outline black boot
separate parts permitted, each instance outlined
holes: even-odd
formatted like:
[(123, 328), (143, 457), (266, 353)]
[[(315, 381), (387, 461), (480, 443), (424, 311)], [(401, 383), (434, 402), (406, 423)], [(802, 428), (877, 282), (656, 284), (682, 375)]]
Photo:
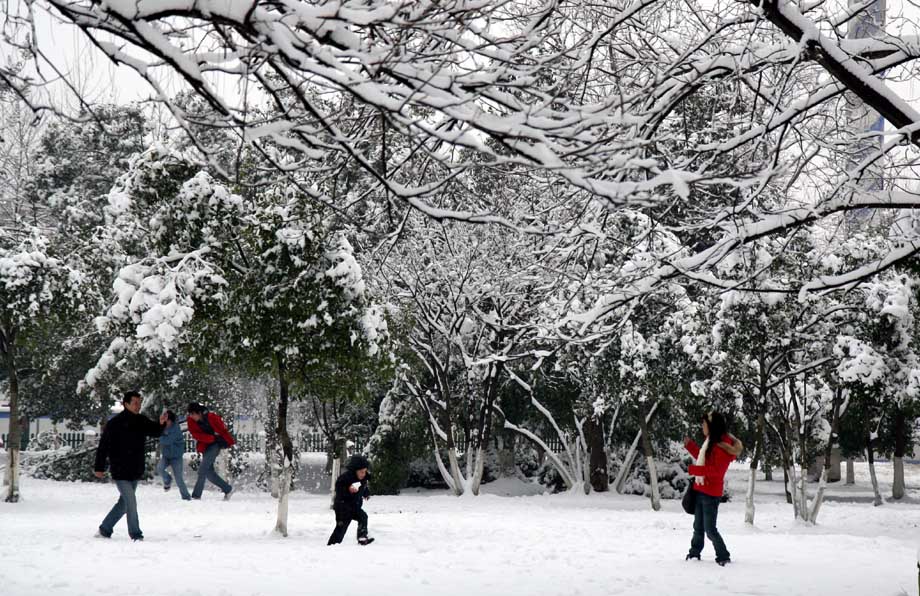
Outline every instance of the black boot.
[(701, 559), (700, 555), (691, 554), (687, 554), (685, 560), (689, 561), (690, 560), (694, 559), (698, 561), (702, 560)]
[(728, 564), (731, 563), (731, 559), (725, 559), (721, 560), (716, 560), (716, 563), (720, 566), (724, 567)]

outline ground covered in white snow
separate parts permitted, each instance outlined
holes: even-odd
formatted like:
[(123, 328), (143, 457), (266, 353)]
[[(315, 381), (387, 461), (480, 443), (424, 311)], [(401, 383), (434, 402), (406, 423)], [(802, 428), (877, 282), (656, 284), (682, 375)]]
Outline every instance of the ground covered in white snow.
[[(827, 503), (815, 528), (794, 523), (790, 507), (779, 498), (780, 484), (761, 484), (756, 528), (745, 527), (741, 499), (721, 506), (719, 524), (735, 562), (725, 570), (715, 565), (708, 544), (703, 563), (685, 562), (692, 518), (682, 513), (677, 502), (665, 502), (664, 511), (652, 513), (646, 499), (605, 494), (587, 497), (567, 495), (453, 497), (437, 492), (373, 497), (366, 507), (375, 544), (365, 548), (355, 544), (353, 525), (345, 544), (334, 548), (324, 546), (333, 523), (328, 497), (295, 492), (291, 506), (289, 538), (283, 539), (271, 535), (276, 509), (271, 497), (262, 493), (237, 493), (229, 503), (211, 491), (201, 502), (181, 502), (175, 490), (165, 493), (157, 484), (139, 486), (140, 521), (147, 541), (132, 544), (121, 521), (112, 540), (93, 539), (93, 533), (117, 495), (112, 485), (59, 483), (24, 479), (21, 504), (0, 504), (0, 592), (3, 596), (156, 595), (224, 596), (335, 594), (397, 596), (686, 594), (891, 596), (916, 593), (920, 510), (916, 481), (908, 501), (875, 508), (861, 500), (868, 494), (862, 473), (857, 486), (834, 489), (835, 500)], [(487, 485), (489, 493), (536, 493), (510, 479)], [(742, 472), (736, 470), (729, 484), (741, 495)]]

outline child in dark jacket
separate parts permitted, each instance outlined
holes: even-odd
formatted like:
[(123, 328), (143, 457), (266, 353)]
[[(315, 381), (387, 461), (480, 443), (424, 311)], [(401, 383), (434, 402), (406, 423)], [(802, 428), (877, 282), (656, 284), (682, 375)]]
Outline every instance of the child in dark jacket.
[(370, 544), (375, 538), (368, 538), (368, 517), (362, 508), (363, 501), (369, 499), (370, 495), (368, 481), (369, 477), (368, 472), (369, 463), (366, 457), (360, 455), (356, 455), (351, 457), (346, 465), (346, 470), (338, 478), (335, 483), (335, 495), (333, 505), (336, 518), (336, 526), (329, 539), (327, 545), (340, 544), (345, 536), (352, 520), (356, 520), (358, 524), (357, 536), (359, 544), (364, 545)]

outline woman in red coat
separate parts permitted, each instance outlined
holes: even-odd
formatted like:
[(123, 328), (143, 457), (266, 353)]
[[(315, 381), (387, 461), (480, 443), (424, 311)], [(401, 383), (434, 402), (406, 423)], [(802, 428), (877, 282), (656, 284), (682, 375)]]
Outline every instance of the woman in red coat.
[(218, 475), (214, 468), (214, 463), (221, 450), (232, 447), (236, 442), (220, 416), (207, 410), (204, 406), (198, 403), (192, 402), (187, 409), (187, 425), (189, 433), (196, 439), (197, 443), (196, 449), (202, 456), (198, 472), (198, 477), (191, 496), (192, 499), (201, 499), (206, 479), (220, 488), (224, 495), (224, 500), (229, 500), (233, 492), (233, 487)]
[(742, 447), (740, 442), (728, 433), (725, 418), (718, 412), (710, 412), (704, 415), (702, 422), (702, 431), (705, 438), (702, 448), (689, 438), (685, 438), (685, 448), (697, 461), (687, 469), (693, 483), (692, 490), (696, 491), (694, 524), (690, 550), (686, 558), (699, 560), (704, 544), (704, 535), (709, 538), (716, 552), (716, 562), (723, 566), (730, 562), (730, 554), (716, 526), (719, 505), (723, 495), (725, 475), (730, 464), (740, 452)]

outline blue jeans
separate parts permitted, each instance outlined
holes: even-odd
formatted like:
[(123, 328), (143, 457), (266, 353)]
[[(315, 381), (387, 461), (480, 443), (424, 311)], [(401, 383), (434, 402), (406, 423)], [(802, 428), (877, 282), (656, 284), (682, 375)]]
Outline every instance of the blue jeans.
[(704, 532), (709, 539), (715, 549), (716, 561), (725, 561), (730, 560), (730, 554), (716, 526), (717, 521), (718, 509), (721, 499), (697, 491), (696, 498), (696, 504), (692, 539), (689, 554), (693, 556), (699, 556), (704, 546)]
[(182, 499), (189, 500), (190, 496), (183, 477), (183, 457), (168, 460), (162, 456), (157, 467), (157, 472), (161, 475), (165, 487), (169, 487), (173, 479), (166, 468), (172, 468), (173, 474)]
[(126, 514), (129, 536), (133, 539), (144, 538), (139, 523), (135, 491), (139, 481), (115, 480), (115, 485), (119, 492), (120, 497), (103, 521), (99, 528), (101, 535), (111, 536), (118, 521)]
[(206, 449), (202, 456), (198, 472), (198, 476), (192, 494), (192, 498), (200, 499), (203, 492), (206, 480), (210, 481), (221, 489), (225, 494), (230, 492), (232, 488), (229, 484), (218, 475), (214, 469), (214, 463), (220, 452), (221, 447), (215, 443), (211, 443)]

